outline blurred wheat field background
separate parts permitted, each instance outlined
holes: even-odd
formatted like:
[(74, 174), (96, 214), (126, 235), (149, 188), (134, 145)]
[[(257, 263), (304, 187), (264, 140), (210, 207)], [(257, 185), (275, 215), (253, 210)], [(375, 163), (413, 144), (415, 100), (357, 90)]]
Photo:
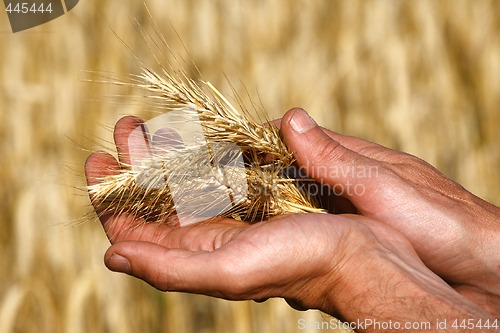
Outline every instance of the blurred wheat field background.
[[(494, 1), (340, 1), (272, 0), (268, 1), (150, 0), (145, 2), (172, 49), (186, 57), (185, 70), (195, 76), (192, 60), (205, 78), (229, 96), (231, 92), (226, 76), (238, 93), (244, 96), (247, 90), (252, 99), (263, 106), (269, 118), (280, 117), (289, 107), (302, 106), (323, 126), (414, 154), (426, 160), (474, 193), (496, 204), (500, 204), (500, 183), (497, 173), (500, 168), (500, 109), (500, 6)], [(122, 38), (138, 57), (149, 63), (154, 61), (131, 22), (132, 17), (147, 28), (152, 25), (142, 2), (82, 0), (71, 12), (45, 25), (12, 35), (4, 10), (0, 14), (0, 250), (0, 332), (308, 332), (297, 327), (298, 318), (313, 321), (329, 320), (316, 311), (298, 312), (290, 309), (283, 300), (271, 300), (261, 304), (250, 302), (229, 302), (201, 296), (173, 293), (160, 293), (141, 282), (108, 271), (101, 262), (108, 243), (97, 221), (75, 225), (89, 210), (89, 202), (84, 192), (74, 189), (84, 185), (83, 163), (90, 150), (112, 140), (110, 129), (122, 115), (143, 113), (139, 105), (105, 97), (129, 92), (126, 88), (85, 82), (91, 75), (85, 69), (121, 74), (138, 73), (138, 63), (113, 32)]]

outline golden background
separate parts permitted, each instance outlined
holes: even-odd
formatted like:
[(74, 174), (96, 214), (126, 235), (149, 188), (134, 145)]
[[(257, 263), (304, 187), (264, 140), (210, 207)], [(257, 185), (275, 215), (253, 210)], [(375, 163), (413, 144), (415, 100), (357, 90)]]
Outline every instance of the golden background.
[[(322, 125), (343, 133), (359, 136), (421, 157), (476, 194), (498, 205), (500, 201), (500, 132), (497, 125), (500, 118), (500, 8), (496, 1), (365, 1), (275, 0), (265, 1), (151, 0), (146, 2), (158, 26), (175, 53), (186, 54), (199, 68), (204, 77), (229, 96), (231, 91), (226, 76), (237, 91), (263, 106), (269, 117), (280, 117), (289, 107), (302, 106)], [(261, 304), (215, 300), (207, 297), (172, 293), (163, 294), (134, 279), (107, 271), (101, 260), (108, 243), (95, 218), (79, 224), (89, 209), (85, 192), (78, 189), (84, 185), (82, 165), (89, 152), (112, 140), (110, 129), (122, 115), (141, 113), (140, 105), (123, 102), (115, 94), (127, 94), (128, 90), (117, 86), (85, 82), (96, 77), (86, 70), (123, 74), (138, 72), (138, 62), (116, 36), (120, 36), (139, 58), (150, 64), (154, 60), (132, 24), (133, 18), (150, 30), (151, 24), (142, 1), (106, 0), (83, 0), (68, 14), (36, 28), (12, 35), (3, 6), (0, 13), (0, 332), (298, 332), (297, 319), (328, 320), (315, 311), (301, 313), (291, 309), (280, 299)], [(186, 59), (184, 69), (194, 74), (193, 65)]]

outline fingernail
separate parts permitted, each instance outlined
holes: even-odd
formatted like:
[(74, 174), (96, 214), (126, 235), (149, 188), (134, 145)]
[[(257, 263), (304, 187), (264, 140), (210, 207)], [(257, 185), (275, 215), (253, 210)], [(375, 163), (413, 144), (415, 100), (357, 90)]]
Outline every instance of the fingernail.
[(106, 266), (111, 270), (117, 272), (127, 273), (127, 274), (131, 272), (131, 269), (129, 261), (124, 257), (120, 255), (115, 253), (110, 256), (106, 261)]
[(317, 126), (317, 124), (314, 120), (314, 119), (309, 116), (307, 112), (301, 109), (297, 109), (293, 115), (290, 121), (290, 124), (292, 128), (296, 131), (300, 133), (304, 133), (313, 128)]

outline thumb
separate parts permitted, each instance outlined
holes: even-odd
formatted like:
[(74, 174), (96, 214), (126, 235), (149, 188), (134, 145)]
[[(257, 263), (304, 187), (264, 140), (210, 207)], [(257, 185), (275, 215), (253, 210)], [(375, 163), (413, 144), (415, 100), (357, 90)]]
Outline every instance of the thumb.
[(320, 183), (327, 185), (333, 190), (334, 194), (348, 197), (355, 205), (360, 197), (369, 191), (375, 189), (379, 163), (347, 148), (327, 135), (319, 125), (303, 109), (295, 108), (288, 111), (282, 119), (281, 124), (281, 134), (288, 148), (292, 151), (300, 169)]
[(169, 249), (153, 243), (137, 241), (126, 241), (124, 242), (116, 243), (107, 250), (104, 261), (106, 265), (110, 270), (118, 272), (126, 273), (143, 280), (159, 290), (166, 291), (180, 291), (204, 293), (210, 295), (222, 288), (219, 283), (221, 279), (217, 277), (218, 273), (218, 266), (209, 260), (208, 253), (203, 251), (199, 252), (195, 252), (179, 249)]

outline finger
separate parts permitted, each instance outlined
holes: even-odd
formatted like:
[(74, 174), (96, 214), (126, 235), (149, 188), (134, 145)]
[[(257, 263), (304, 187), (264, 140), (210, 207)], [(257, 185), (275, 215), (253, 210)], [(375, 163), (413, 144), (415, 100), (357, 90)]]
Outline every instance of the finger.
[(325, 134), (326, 134), (332, 139), (338, 142), (343, 146), (361, 155), (374, 160), (382, 162), (386, 162), (390, 163), (398, 157), (395, 155), (401, 155), (401, 153), (392, 149), (386, 147), (376, 143), (365, 140), (364, 139), (352, 136), (340, 134), (324, 128), (322, 128)]
[[(373, 142), (368, 141), (361, 138), (356, 137), (347, 135), (340, 134), (327, 129), (321, 127), (324, 133), (334, 140), (338, 142), (343, 146), (364, 156), (370, 158), (380, 161), (391, 162), (393, 158), (396, 151)], [(283, 118), (280, 118), (269, 121), (268, 124), (281, 128)]]
[(212, 251), (214, 250), (229, 240), (243, 228), (249, 226), (243, 222), (226, 218), (222, 218), (215, 221), (206, 221), (183, 227), (173, 227), (169, 224), (161, 223), (148, 223), (143, 219), (133, 216), (125, 214), (122, 214), (111, 217), (104, 226), (107, 234), (112, 244), (125, 241), (143, 241), (158, 244), (168, 248), (176, 248), (194, 251)]
[(164, 291), (179, 291), (197, 293), (226, 298), (234, 298), (240, 294), (238, 288), (233, 285), (238, 285), (237, 272), (233, 274), (231, 270), (223, 266), (228, 266), (227, 262), (221, 259), (217, 253), (201, 251), (195, 252), (178, 249), (168, 249), (159, 245), (145, 242), (120, 242), (109, 248), (105, 255), (105, 264), (111, 271), (123, 272), (141, 279), (158, 289)]
[(274, 126), (278, 128), (281, 128), (281, 124), (282, 118), (277, 118), (279, 119), (270, 120), (270, 121), (266, 123), (273, 126)]
[(119, 214), (109, 214), (103, 219), (101, 219), (102, 224), (109, 241), (113, 244), (119, 242), (132, 240), (137, 241), (144, 241), (156, 243), (161, 243), (165, 236), (165, 235), (170, 229), (166, 224), (154, 223), (147, 223), (143, 218), (125, 213)]
[(142, 218), (127, 213), (115, 214), (102, 214), (96, 206), (96, 210), (103, 226), (105, 233), (112, 244), (125, 241), (143, 241), (158, 244), (170, 248), (179, 248), (194, 251), (212, 251), (218, 246), (227, 241), (234, 235), (239, 232), (242, 227), (249, 226), (243, 222), (227, 218), (221, 218), (213, 221), (200, 223), (180, 228), (171, 226), (171, 224), (163, 223), (155, 223), (147, 222)]
[(171, 128), (164, 127), (156, 131), (153, 135), (152, 144), (155, 149), (155, 153), (160, 153), (160, 154), (173, 149), (180, 149), (184, 147), (184, 144), (181, 135), (175, 130)]
[(375, 190), (377, 183), (375, 179), (378, 175), (380, 163), (349, 149), (333, 139), (323, 131), (303, 109), (293, 109), (286, 113), (281, 122), (281, 133), (286, 144), (291, 149), (298, 164), (308, 175), (323, 184), (329, 185), (334, 194), (340, 195), (351, 199), (362, 195), (368, 191)]
[[(111, 243), (124, 240), (137, 240), (160, 241), (165, 231), (166, 226), (158, 224), (148, 224), (142, 219), (125, 214), (116, 215), (110, 214), (104, 214), (102, 210), (91, 198), (91, 201), (102, 224), (106, 234)], [(107, 176), (118, 174), (120, 171), (120, 166), (114, 157), (107, 153), (103, 152), (95, 152), (88, 157), (85, 163), (85, 172), (87, 180), (87, 184), (90, 186), (98, 184)]]
[(212, 265), (207, 265), (206, 258), (200, 259), (205, 252), (194, 252), (178, 249), (168, 249), (159, 245), (147, 242), (121, 242), (109, 248), (105, 255), (105, 264), (110, 270), (129, 274), (145, 281), (157, 288), (164, 291), (187, 291), (193, 287), (201, 288), (201, 285), (206, 285), (207, 281), (215, 279), (209, 277), (212, 273)]
[(119, 165), (116, 160), (113, 156), (105, 152), (101, 151), (98, 151), (91, 154), (87, 159), (85, 163), (85, 174), (87, 179), (87, 183), (89, 186), (98, 184), (107, 176), (113, 175), (119, 173), (120, 169)]
[(126, 165), (131, 165), (134, 161), (143, 157), (149, 154), (149, 140), (147, 136), (147, 130), (143, 120), (137, 117), (131, 116), (127, 116), (120, 119), (115, 126), (114, 134), (114, 138), (118, 153), (118, 157), (120, 162)]
[[(105, 177), (113, 175), (119, 173), (120, 167), (118, 163), (115, 158), (111, 155), (105, 152), (99, 151), (91, 154), (87, 159), (85, 163), (85, 173), (87, 181), (88, 186), (99, 184)], [(108, 221), (111, 216), (108, 214), (102, 214), (102, 210), (93, 199), (94, 198), (90, 197), (91, 203), (92, 203), (97, 214), (103, 225)]]

